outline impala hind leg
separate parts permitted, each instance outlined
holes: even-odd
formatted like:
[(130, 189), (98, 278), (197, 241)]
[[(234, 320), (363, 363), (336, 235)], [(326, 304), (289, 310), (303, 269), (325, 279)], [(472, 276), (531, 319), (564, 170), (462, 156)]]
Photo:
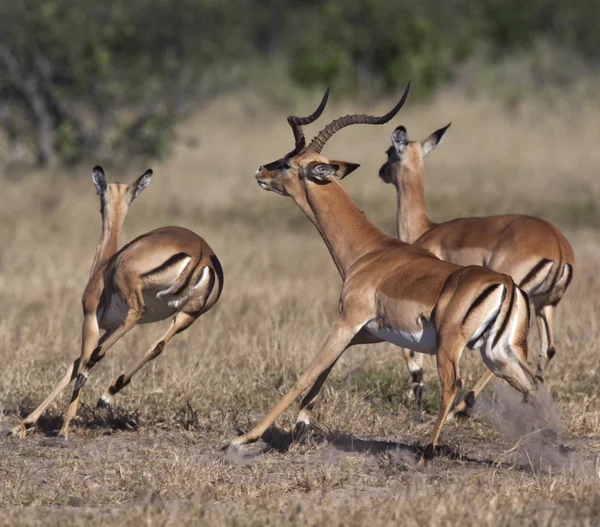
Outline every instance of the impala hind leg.
[(115, 395), (130, 383), (132, 377), (147, 363), (155, 359), (163, 352), (165, 347), (171, 339), (171, 338), (189, 328), (194, 321), (198, 318), (198, 315), (186, 314), (188, 313), (180, 312), (175, 315), (167, 332), (158, 340), (135, 366), (126, 373), (120, 375), (110, 386), (99, 399), (97, 405), (100, 406), (110, 406)]
[(414, 352), (403, 347), (402, 351), (405, 362), (412, 378), (412, 391), (414, 396), (415, 404), (414, 420), (420, 423), (423, 419), (422, 412), (422, 406), (426, 388), (425, 384), (423, 382), (423, 372), (424, 354)]
[(237, 446), (257, 441), (273, 423), (294, 401), (299, 395), (316, 381), (327, 369), (331, 367), (348, 346), (354, 336), (362, 326), (354, 326), (343, 320), (339, 320), (329, 334), (322, 348), (293, 387), (265, 417), (253, 428), (247, 433), (232, 440), (229, 446)]
[(451, 409), (457, 395), (462, 386), (462, 380), (459, 374), (459, 360), (465, 343), (461, 341), (459, 342), (446, 343), (441, 341), (437, 357), (437, 361), (438, 373), (440, 378), (442, 391), (441, 403), (436, 423), (430, 441), (427, 445), (418, 464), (419, 466), (423, 466), (426, 460), (430, 460), (434, 457), (435, 449), (441, 433), (442, 428)]
[(540, 342), (540, 349), (537, 368), (537, 374), (543, 376), (547, 370), (551, 361), (556, 353), (554, 338), (554, 322), (555, 306), (547, 305), (536, 311), (536, 319)]

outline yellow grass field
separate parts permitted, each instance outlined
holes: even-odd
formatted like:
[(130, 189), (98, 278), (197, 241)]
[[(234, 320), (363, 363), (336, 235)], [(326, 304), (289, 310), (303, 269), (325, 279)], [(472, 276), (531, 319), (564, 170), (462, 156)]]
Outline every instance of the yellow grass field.
[[(27, 439), (0, 436), (0, 523), (19, 525), (343, 525), (596, 525), (600, 520), (600, 491), (596, 460), (600, 453), (600, 151), (598, 145), (600, 110), (594, 103), (574, 99), (555, 105), (526, 102), (508, 111), (489, 99), (449, 90), (423, 105), (409, 102), (392, 123), (382, 127), (357, 126), (338, 133), (328, 144), (323, 154), (363, 165), (342, 183), (368, 217), (386, 233), (395, 233), (395, 189), (376, 177), (395, 126), (405, 124), (411, 138), (421, 138), (450, 121), (454, 122), (443, 144), (426, 159), (426, 193), (431, 216), (439, 221), (463, 215), (526, 212), (551, 220), (567, 235), (576, 252), (575, 278), (557, 312), (557, 354), (546, 380), (564, 428), (559, 440), (574, 452), (554, 460), (553, 446), (539, 441), (526, 451), (513, 433), (523, 419), (520, 403), (493, 425), (485, 413), (446, 425), (441, 437), (446, 453), (418, 472), (411, 460), (430, 432), (440, 399), (434, 361), (426, 362), (427, 410), (425, 423), (413, 423), (409, 379), (399, 349), (385, 344), (351, 348), (341, 359), (326, 384), (314, 420), (323, 429), (306, 444), (290, 444), (297, 405), (286, 412), (268, 438), (274, 448), (260, 455), (234, 456), (219, 449), (238, 432), (247, 430), (286, 392), (317, 351), (335, 317), (341, 281), (321, 238), (291, 200), (260, 190), (253, 177), (257, 166), (285, 155), (294, 144), (285, 116), (293, 111), (308, 114), (319, 99), (319, 93), (291, 108), (268, 108), (257, 98), (223, 97), (181, 126), (179, 142), (167, 161), (150, 165), (154, 170), (153, 182), (129, 211), (122, 242), (161, 225), (182, 225), (206, 238), (224, 267), (225, 285), (219, 304), (180, 335), (117, 396), (115, 410), (96, 410), (96, 400), (113, 379), (138, 358), (169, 323), (138, 327), (121, 340), (92, 372), (83, 392), (84, 403), (67, 442), (55, 438), (70, 390), (47, 413)], [(100, 229), (99, 203), (91, 179), (92, 160), (70, 173), (34, 173), (19, 181), (2, 180), (0, 218), (0, 428), (4, 433), (41, 401), (80, 352), (81, 299)], [(333, 93), (331, 107), (308, 131), (316, 133), (328, 120), (349, 112), (385, 112), (393, 102), (336, 105)], [(462, 359), (464, 384), (471, 387), (484, 369), (478, 354), (465, 352)], [(147, 168), (146, 164), (123, 169), (105, 165), (108, 180), (130, 182)], [(488, 409), (507, 404), (510, 393), (498, 389), (487, 397)], [(538, 353), (535, 326), (530, 333), (530, 354)], [(566, 470), (559, 459), (572, 459)]]

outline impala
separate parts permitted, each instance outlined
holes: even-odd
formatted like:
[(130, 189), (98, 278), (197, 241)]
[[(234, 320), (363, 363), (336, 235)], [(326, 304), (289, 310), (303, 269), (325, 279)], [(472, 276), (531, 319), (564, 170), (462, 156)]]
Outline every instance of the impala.
[[(428, 215), (425, 204), (423, 177), (423, 158), (441, 143), (450, 125), (450, 123), (421, 141), (410, 141), (405, 126), (398, 126), (392, 134), (392, 145), (387, 151), (388, 161), (380, 168), (379, 175), (383, 181), (394, 185), (397, 190), (397, 235), (400, 240), (428, 250), (441, 259), (459, 265), (482, 265), (495, 271), (509, 275), (528, 296), (534, 308), (541, 344), (536, 373), (542, 377), (556, 352), (553, 332), (555, 309), (568, 287), (573, 275), (574, 253), (567, 239), (551, 224), (540, 219), (524, 215), (508, 215), (462, 218), (442, 223), (434, 223)], [(422, 376), (422, 356), (404, 350), (404, 356), (413, 378), (413, 389), (419, 406), (423, 391)], [(493, 376), (488, 373), (453, 411), (452, 414), (466, 410)]]
[(307, 146), (301, 126), (317, 119), (326, 102), (327, 92), (317, 111), (307, 118), (288, 117), (296, 142), (294, 150), (280, 159), (260, 167), (255, 176), (262, 188), (293, 199), (319, 231), (343, 279), (339, 303), (339, 316), (319, 352), (292, 388), (256, 426), (230, 443), (232, 448), (258, 440), (283, 411), (306, 389), (311, 388), (302, 401), (295, 432), (301, 433), (309, 426), (310, 408), (327, 376), (345, 349), (352, 345), (386, 341), (424, 353), (436, 355), (442, 387), (442, 399), (438, 417), (430, 440), (419, 463), (433, 457), (442, 427), (462, 383), (459, 372), (459, 360), (464, 346), (479, 350), (486, 365), (526, 397), (538, 382), (534, 373), (526, 363), (529, 310), (527, 298), (509, 277), (478, 266), (462, 267), (442, 261), (429, 252), (385, 235), (374, 226), (356, 206), (337, 181), (357, 169), (359, 165), (325, 158), (320, 152), (333, 134), (344, 127), (355, 124), (382, 124), (389, 121), (401, 108), (408, 93), (408, 85), (398, 104), (385, 116), (350, 115), (333, 120)]
[[(135, 373), (147, 363), (160, 355), (172, 337), (188, 328), (199, 316), (209, 310), (218, 301), (223, 285), (223, 273), (216, 255), (203, 239), (188, 229), (177, 227), (163, 227), (141, 235), (119, 250), (119, 236), (130, 205), (150, 182), (153, 171), (148, 170), (132, 185), (107, 183), (102, 167), (93, 168), (93, 180), (100, 198), (102, 219), (102, 229), (92, 266), (89, 280), (82, 296), (83, 311), (82, 346), (80, 357), (69, 366), (65, 375), (41, 404), (12, 431), (16, 435), (24, 436), (28, 428), (35, 424), (45, 410), (72, 381), (76, 379), (73, 394), (59, 435), (67, 438), (70, 421), (76, 415), (83, 387), (91, 369), (119, 339), (136, 325), (155, 322), (173, 317), (169, 329), (131, 369), (117, 378), (99, 400), (99, 405), (109, 405), (116, 394), (128, 384)], [(100, 330), (106, 331), (100, 337)]]

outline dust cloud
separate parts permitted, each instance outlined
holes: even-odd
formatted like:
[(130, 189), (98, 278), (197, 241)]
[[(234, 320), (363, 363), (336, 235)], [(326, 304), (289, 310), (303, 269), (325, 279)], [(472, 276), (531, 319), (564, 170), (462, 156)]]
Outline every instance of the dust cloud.
[(487, 418), (496, 430), (515, 441), (515, 445), (501, 456), (499, 461), (511, 461), (533, 471), (555, 475), (562, 475), (575, 478), (583, 478), (598, 475), (593, 462), (584, 458), (581, 453), (568, 446), (569, 439), (565, 428), (558, 414), (551, 394), (544, 385), (540, 385), (535, 393), (531, 395), (527, 402), (523, 402), (523, 396), (501, 382), (495, 382), (492, 390), (479, 398), (473, 408), (473, 414)]

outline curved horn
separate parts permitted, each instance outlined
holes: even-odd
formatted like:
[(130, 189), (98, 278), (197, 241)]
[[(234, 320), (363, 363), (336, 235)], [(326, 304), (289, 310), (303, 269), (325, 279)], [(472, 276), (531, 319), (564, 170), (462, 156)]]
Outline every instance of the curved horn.
[(302, 145), (304, 148), (305, 139), (302, 126), (310, 124), (320, 117), (324, 110), (327, 103), (330, 90), (330, 86), (326, 90), (321, 102), (315, 111), (310, 115), (306, 117), (299, 117), (291, 115), (287, 118), (288, 122), (293, 130), (296, 146)]
[(339, 118), (333, 121), (329, 124), (312, 140), (308, 146), (309, 149), (317, 153), (321, 152), (324, 146), (334, 133), (347, 126), (355, 124), (368, 124), (377, 125), (384, 124), (391, 120), (398, 112), (402, 107), (407, 97), (410, 87), (410, 80), (401, 98), (394, 108), (384, 115), (380, 117), (371, 116), (364, 114), (347, 115)]

